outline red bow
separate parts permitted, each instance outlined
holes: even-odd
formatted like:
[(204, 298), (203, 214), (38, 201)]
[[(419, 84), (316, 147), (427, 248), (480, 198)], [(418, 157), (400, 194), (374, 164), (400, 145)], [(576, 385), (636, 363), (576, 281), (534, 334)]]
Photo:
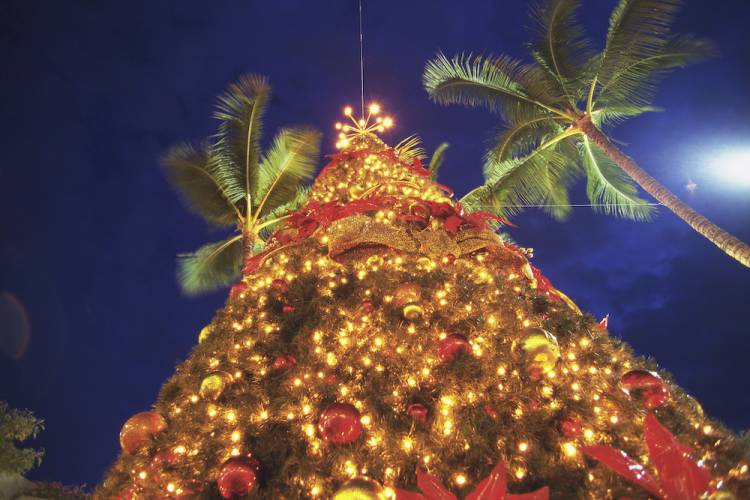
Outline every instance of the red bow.
[(698, 500), (710, 487), (710, 475), (708, 470), (691, 459), (692, 450), (678, 442), (673, 434), (658, 422), (654, 414), (650, 413), (645, 417), (644, 434), (650, 461), (658, 472), (658, 479), (651, 475), (643, 466), (632, 459), (624, 452), (608, 446), (601, 445), (584, 447), (582, 452), (602, 463), (612, 470), (626, 479), (640, 486), (654, 496), (666, 500)]
[[(468, 494), (465, 500), (549, 500), (549, 488), (545, 486), (533, 492), (522, 494), (511, 494), (507, 492), (507, 479), (506, 466), (502, 458), (486, 478), (481, 481), (473, 491)], [(457, 500), (457, 497), (444, 486), (437, 477), (417, 468), (417, 484), (422, 493), (417, 493), (405, 490), (396, 489), (396, 500)]]

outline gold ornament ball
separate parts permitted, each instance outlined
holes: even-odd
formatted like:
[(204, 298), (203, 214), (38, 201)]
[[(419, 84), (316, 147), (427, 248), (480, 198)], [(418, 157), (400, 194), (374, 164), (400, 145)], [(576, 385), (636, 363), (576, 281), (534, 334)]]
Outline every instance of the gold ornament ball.
[(686, 401), (691, 408), (695, 413), (701, 417), (704, 417), (704, 411), (700, 403), (694, 398), (692, 396), (686, 395)]
[(198, 339), (199, 343), (201, 343), (207, 340), (212, 333), (213, 329), (211, 325), (208, 325), (201, 329)]
[(414, 304), (410, 304), (403, 308), (403, 316), (408, 320), (417, 320), (423, 315), (424, 311), (422, 307), (418, 305)]
[(209, 375), (202, 380), (199, 392), (202, 398), (214, 401), (220, 397), (226, 386), (228, 379), (228, 374), (221, 372), (217, 372)]
[(419, 302), (421, 300), (422, 292), (422, 287), (416, 283), (411, 282), (409, 283), (405, 283), (396, 288), (393, 294), (393, 304), (398, 307), (402, 307)]
[(381, 485), (377, 482), (367, 477), (357, 477), (346, 482), (334, 495), (334, 500), (386, 500), (385, 492)]
[(732, 493), (728, 491), (723, 491), (719, 490), (721, 491), (717, 491), (710, 496), (708, 500), (736, 500), (737, 497)]
[(558, 343), (554, 335), (541, 328), (531, 328), (527, 331), (522, 344), (522, 348), (532, 368), (539, 368), (545, 373), (553, 370), (561, 355)]

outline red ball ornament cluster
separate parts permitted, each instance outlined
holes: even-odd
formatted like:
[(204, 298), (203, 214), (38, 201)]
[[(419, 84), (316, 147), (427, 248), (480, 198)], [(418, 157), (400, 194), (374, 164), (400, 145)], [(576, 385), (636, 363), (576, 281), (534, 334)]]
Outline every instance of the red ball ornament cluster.
[(230, 298), (236, 298), (246, 290), (248, 286), (246, 282), (242, 281), (240, 281), (231, 287), (230, 290), (229, 294)]
[(272, 370), (287, 370), (293, 368), (296, 364), (296, 360), (295, 356), (291, 355), (287, 355), (285, 356), (278, 356), (274, 361), (272, 365)]
[(360, 419), (360, 413), (355, 407), (350, 404), (344, 403), (333, 403), (326, 408), (319, 417), (318, 427), (321, 437), (326, 441), (333, 444), (345, 444), (354, 442), (362, 435), (362, 425)]
[(577, 418), (571, 417), (567, 417), (561, 421), (560, 425), (560, 429), (563, 434), (567, 437), (572, 439), (578, 437), (582, 434), (583, 430), (581, 422)]
[(407, 408), (407, 415), (413, 419), (420, 425), (424, 425), (427, 421), (429, 413), (428, 408), (424, 405), (420, 403), (412, 403)]
[(619, 386), (622, 391), (631, 396), (642, 400), (644, 406), (648, 409), (654, 409), (668, 402), (670, 398), (670, 392), (664, 380), (656, 373), (651, 371), (640, 369), (636, 369), (626, 373), (620, 378)]
[(438, 349), (438, 356), (441, 361), (446, 362), (452, 359), (461, 352), (471, 355), (472, 349), (470, 343), (463, 335), (457, 334), (451, 334), (439, 342)]
[(249, 494), (257, 485), (260, 473), (260, 464), (257, 460), (247, 457), (234, 457), (227, 460), (221, 467), (217, 480), (217, 486), (222, 497), (227, 499), (235, 497), (241, 497)]
[(167, 423), (161, 415), (153, 411), (137, 413), (129, 418), (122, 427), (119, 438), (121, 447), (125, 453), (133, 454), (150, 443), (155, 435), (167, 428)]

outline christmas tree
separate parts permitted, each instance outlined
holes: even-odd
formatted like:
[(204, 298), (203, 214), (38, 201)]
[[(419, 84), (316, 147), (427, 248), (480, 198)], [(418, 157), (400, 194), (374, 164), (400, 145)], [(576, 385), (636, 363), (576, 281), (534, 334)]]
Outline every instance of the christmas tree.
[(232, 287), (226, 305), (200, 333), (198, 346), (165, 384), (153, 409), (133, 416), (121, 429), (122, 452), (95, 495), (99, 498), (397, 498), (401, 499), (606, 498), (750, 498), (748, 443), (704, 415), (700, 405), (646, 359), (635, 356), (628, 345), (608, 334), (607, 323), (586, 315), (531, 264), (529, 252), (503, 241), (495, 231), (506, 222), (484, 212), (465, 213), (446, 187), (435, 182), (412, 147), (390, 148), (373, 134), (390, 123), (375, 117), (341, 127), (340, 150), (319, 174), (303, 207), (291, 212), (268, 238), (264, 249), (246, 258), (241, 281)]

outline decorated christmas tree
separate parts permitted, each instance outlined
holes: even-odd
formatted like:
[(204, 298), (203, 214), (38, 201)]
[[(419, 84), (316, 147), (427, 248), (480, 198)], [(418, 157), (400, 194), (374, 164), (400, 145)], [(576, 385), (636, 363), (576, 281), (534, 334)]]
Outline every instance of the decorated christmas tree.
[(197, 346), (165, 384), (153, 408), (130, 418), (119, 433), (122, 452), (95, 495), (99, 498), (335, 498), (339, 499), (668, 498), (749, 498), (748, 444), (703, 414), (702, 407), (650, 361), (634, 355), (630, 347), (607, 332), (607, 322), (585, 315), (530, 262), (529, 252), (503, 241), (495, 231), (505, 222), (483, 212), (465, 213), (446, 187), (435, 182), (412, 147), (389, 148), (374, 133), (388, 125), (388, 120), (368, 119), (341, 128), (339, 150), (317, 177), (303, 206), (284, 215), (262, 251), (247, 253), (241, 280), (232, 287), (225, 306), (200, 333)]

